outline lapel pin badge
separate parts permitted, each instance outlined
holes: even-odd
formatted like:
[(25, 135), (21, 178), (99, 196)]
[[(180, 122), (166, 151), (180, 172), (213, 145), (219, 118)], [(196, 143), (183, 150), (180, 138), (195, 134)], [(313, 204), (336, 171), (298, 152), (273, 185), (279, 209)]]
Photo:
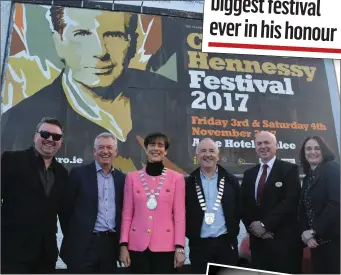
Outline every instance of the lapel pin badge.
[(282, 182), (276, 182), (275, 185), (277, 187), (282, 187), (283, 183), (282, 185)]

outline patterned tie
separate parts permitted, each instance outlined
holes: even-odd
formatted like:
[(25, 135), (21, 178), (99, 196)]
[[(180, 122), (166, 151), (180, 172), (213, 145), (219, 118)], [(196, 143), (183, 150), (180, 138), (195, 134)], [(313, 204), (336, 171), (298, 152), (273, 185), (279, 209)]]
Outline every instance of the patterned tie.
[(265, 164), (263, 166), (263, 171), (258, 184), (257, 195), (257, 202), (260, 202), (261, 198), (261, 197), (266, 180), (267, 174), (267, 170), (268, 166), (269, 165)]

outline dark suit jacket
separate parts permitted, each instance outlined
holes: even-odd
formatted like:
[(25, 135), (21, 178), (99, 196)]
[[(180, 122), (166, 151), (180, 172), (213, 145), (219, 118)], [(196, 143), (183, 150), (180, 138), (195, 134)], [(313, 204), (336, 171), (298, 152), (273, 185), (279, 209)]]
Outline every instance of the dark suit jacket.
[[(315, 219), (313, 224), (313, 228), (316, 232), (317, 238), (321, 238), (324, 240), (340, 238), (340, 165), (333, 161), (328, 161), (330, 162), (323, 163), (318, 166), (315, 171), (315, 177), (312, 186), (308, 192), (308, 194), (311, 199), (311, 205), (315, 215)], [(300, 221), (302, 230), (306, 230), (310, 229), (308, 225), (306, 214), (306, 210), (303, 203), (303, 198), (304, 190), (306, 190), (308, 184), (306, 176), (303, 181), (302, 192), (300, 203), (299, 212)]]
[[(284, 240), (287, 238), (289, 242), (295, 237), (299, 236), (298, 219), (297, 213), (301, 187), (299, 176), (298, 166), (294, 164), (276, 159), (264, 187), (261, 201), (259, 206), (255, 199), (255, 184), (260, 165), (257, 165), (245, 171), (241, 187), (241, 200), (240, 198), (242, 220), (247, 230), (253, 221), (260, 221), (265, 225), (267, 230), (274, 233), (275, 237), (274, 240)], [(281, 181), (282, 185), (278, 187), (274, 184)], [(253, 235), (250, 241), (252, 242)]]
[[(239, 183), (237, 178), (233, 175), (227, 172), (225, 169), (218, 165), (218, 178), (217, 185), (219, 188), (219, 182), (224, 176), (225, 180), (224, 192), (221, 203), (222, 206), (228, 233), (232, 245), (237, 245), (237, 237), (239, 233), (239, 225), (240, 221), (239, 210)], [(200, 239), (200, 235), (204, 216), (204, 212), (201, 207), (198, 199), (195, 184), (195, 179), (203, 191), (203, 188), (200, 173), (200, 167), (190, 174), (190, 176), (186, 178), (186, 237), (189, 239), (190, 243)]]
[[(83, 256), (89, 244), (95, 224), (98, 212), (98, 188), (96, 167), (94, 161), (92, 163), (71, 169), (69, 177), (69, 182), (66, 197), (67, 212), (68, 214), (66, 224), (65, 222), (66, 228), (61, 249), (61, 257), (66, 264), (76, 264), (83, 259)], [(112, 173), (114, 178), (115, 192), (116, 214), (115, 220), (116, 224), (117, 240), (117, 246), (118, 244), (121, 224), (123, 200), (125, 178), (125, 174), (115, 169)]]
[(56, 239), (57, 227), (57, 214), (60, 214), (61, 227), (63, 231), (64, 227), (63, 204), (63, 196), (68, 175), (67, 170), (60, 164), (54, 160), (55, 170), (55, 182), (48, 197), (45, 193), (43, 185), (40, 179), (37, 160), (33, 148), (24, 151), (8, 152), (3, 153), (1, 159), (1, 198), (3, 201), (1, 208), (1, 254), (3, 259), (21, 262), (25, 262), (36, 260), (42, 244), (43, 239), (48, 258), (56, 262), (58, 255), (58, 251)]

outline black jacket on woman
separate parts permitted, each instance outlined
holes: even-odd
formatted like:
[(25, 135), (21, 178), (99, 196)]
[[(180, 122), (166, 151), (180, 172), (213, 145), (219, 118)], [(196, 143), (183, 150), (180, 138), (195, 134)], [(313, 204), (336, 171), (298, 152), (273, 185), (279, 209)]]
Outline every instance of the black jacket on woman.
[[(308, 191), (308, 195), (311, 201), (311, 207), (315, 215), (312, 228), (316, 233), (316, 239), (329, 240), (336, 240), (340, 238), (340, 165), (332, 160), (319, 165), (314, 171), (315, 175), (310, 188)], [(308, 176), (307, 174), (303, 180), (303, 183), (299, 208), (299, 216), (302, 227), (302, 232), (310, 229), (307, 218), (306, 209), (303, 202), (305, 192), (308, 187)]]

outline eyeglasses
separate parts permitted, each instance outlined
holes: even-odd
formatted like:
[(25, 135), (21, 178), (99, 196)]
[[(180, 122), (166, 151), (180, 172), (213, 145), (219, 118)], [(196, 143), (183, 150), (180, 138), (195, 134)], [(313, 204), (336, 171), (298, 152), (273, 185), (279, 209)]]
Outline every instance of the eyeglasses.
[(49, 133), (51, 132), (40, 130), (42, 131), (38, 131), (39, 135), (40, 133), (41, 138), (46, 139), (48, 139), (51, 135), (53, 140), (54, 141), (59, 141), (61, 139), (63, 135), (61, 134)]

